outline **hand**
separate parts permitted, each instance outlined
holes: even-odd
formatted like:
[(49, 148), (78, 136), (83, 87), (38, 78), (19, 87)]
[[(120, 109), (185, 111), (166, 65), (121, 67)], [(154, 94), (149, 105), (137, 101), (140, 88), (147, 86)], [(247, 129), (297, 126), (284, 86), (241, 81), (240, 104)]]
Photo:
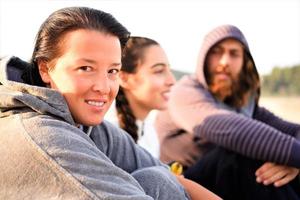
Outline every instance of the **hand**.
[(267, 185), (274, 184), (275, 187), (279, 187), (284, 185), (288, 183), (296, 177), (299, 173), (299, 169), (283, 165), (281, 165), (269, 162), (267, 162), (261, 166), (255, 173), (256, 177), (256, 181), (259, 183), (264, 183), (262, 184)]
[(178, 178), (177, 179), (185, 189), (186, 191), (189, 195), (191, 199), (192, 200), (221, 200), (221, 198), (204, 187), (197, 183), (191, 180), (187, 179), (182, 176), (178, 176), (174, 175)]
[(183, 134), (176, 136), (172, 137), (168, 137), (163, 140), (161, 144), (160, 151), (161, 149), (161, 155), (160, 159), (164, 162), (167, 162), (176, 161), (183, 165), (183, 166), (188, 167), (194, 164), (198, 159), (200, 155), (200, 151), (197, 144), (194, 142), (192, 134), (184, 133)]

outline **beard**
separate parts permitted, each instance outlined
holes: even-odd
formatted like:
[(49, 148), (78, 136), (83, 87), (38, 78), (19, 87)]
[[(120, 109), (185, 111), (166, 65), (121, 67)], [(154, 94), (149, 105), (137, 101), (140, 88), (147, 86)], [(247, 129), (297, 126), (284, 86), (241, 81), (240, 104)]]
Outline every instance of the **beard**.
[(226, 73), (227, 77), (225, 79), (223, 75), (218, 74), (214, 75), (210, 75), (208, 79), (209, 88), (213, 95), (214, 96), (219, 100), (230, 106), (234, 107), (235, 108), (241, 108), (246, 102), (245, 98), (244, 98), (246, 93), (248, 92), (243, 86), (243, 81), (244, 77), (241, 72), (236, 79), (230, 73)]
[(235, 88), (238, 84), (235, 83), (238, 81), (234, 80), (234, 79), (230, 73), (221, 73), (212, 75), (209, 78), (209, 82), (208, 80), (209, 87), (214, 96), (218, 99), (222, 101), (224, 101), (226, 98), (231, 96), (236, 88)]

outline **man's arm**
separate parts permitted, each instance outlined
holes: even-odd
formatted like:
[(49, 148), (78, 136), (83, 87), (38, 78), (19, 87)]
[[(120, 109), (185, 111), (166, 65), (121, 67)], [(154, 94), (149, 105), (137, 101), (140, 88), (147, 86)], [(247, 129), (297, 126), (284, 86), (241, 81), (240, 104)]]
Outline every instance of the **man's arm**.
[(198, 160), (202, 153), (202, 151), (198, 144), (194, 140), (194, 135), (189, 133), (182, 129), (181, 129), (174, 124), (167, 110), (159, 111), (156, 116), (155, 123), (155, 128), (159, 139), (160, 147), (160, 160), (165, 163), (169, 163), (173, 161), (177, 161), (186, 167), (193, 165)]
[(221, 108), (216, 102), (209, 92), (194, 80), (190, 78), (190, 79), (181, 80), (178, 84), (173, 87), (168, 110), (170, 113), (172, 119), (177, 126), (194, 133), (198, 137), (203, 138), (213, 143), (234, 151), (243, 155), (256, 159), (273, 162), (281, 164), (285, 164), (296, 167), (300, 167), (300, 158), (299, 154), (300, 150), (300, 142), (293, 137), (277, 130), (274, 128), (264, 123)]
[(257, 107), (255, 110), (253, 117), (253, 118), (257, 120), (265, 123), (275, 128), (280, 131), (290, 135), (297, 138), (298, 139), (300, 139), (300, 124), (293, 123), (286, 121), (275, 115), (267, 109), (262, 107)]
[(254, 159), (258, 159), (268, 161), (300, 168), (300, 158), (299, 154), (300, 150), (300, 141), (273, 128), (261, 122), (243, 116), (241, 115), (234, 114), (230, 115), (215, 115), (207, 118), (202, 124), (195, 126), (194, 131), (195, 134), (223, 147)]

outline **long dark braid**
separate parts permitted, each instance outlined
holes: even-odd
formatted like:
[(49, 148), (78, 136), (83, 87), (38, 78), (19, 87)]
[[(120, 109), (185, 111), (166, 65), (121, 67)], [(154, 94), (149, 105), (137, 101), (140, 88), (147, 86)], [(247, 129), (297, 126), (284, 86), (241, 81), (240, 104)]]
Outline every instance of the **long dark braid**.
[(133, 114), (132, 109), (131, 109), (128, 101), (124, 93), (123, 88), (120, 87), (118, 94), (116, 98), (116, 103), (117, 115), (120, 127), (125, 130), (131, 135), (135, 142), (137, 142), (138, 138), (138, 136), (137, 132), (138, 128), (136, 124), (136, 118)]
[[(122, 67), (121, 71), (128, 73), (135, 73), (137, 69), (139, 63), (143, 62), (145, 49), (152, 45), (159, 45), (157, 42), (151, 39), (143, 37), (131, 37), (126, 44), (123, 50), (122, 59)], [(119, 124), (121, 128), (125, 130), (131, 135), (136, 143), (138, 139), (138, 128), (136, 124), (136, 119), (130, 106), (122, 87), (120, 87), (119, 91), (116, 98), (116, 107)]]

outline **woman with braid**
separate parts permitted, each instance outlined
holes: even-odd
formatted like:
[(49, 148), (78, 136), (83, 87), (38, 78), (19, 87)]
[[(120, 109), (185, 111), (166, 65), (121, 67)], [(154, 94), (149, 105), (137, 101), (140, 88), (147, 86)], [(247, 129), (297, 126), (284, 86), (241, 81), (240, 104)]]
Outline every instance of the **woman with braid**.
[(130, 134), (136, 143), (148, 150), (153, 156), (158, 157), (159, 155), (159, 142), (154, 128), (151, 122), (151, 116), (147, 114), (154, 109), (161, 110), (166, 108), (169, 93), (171, 87), (176, 80), (170, 70), (168, 59), (162, 47), (155, 41), (151, 39), (143, 37), (131, 37), (125, 46), (122, 57), (122, 67), (119, 75), (120, 79), (120, 88), (116, 99), (115, 106), (116, 110), (110, 110), (108, 121), (112, 121)]

